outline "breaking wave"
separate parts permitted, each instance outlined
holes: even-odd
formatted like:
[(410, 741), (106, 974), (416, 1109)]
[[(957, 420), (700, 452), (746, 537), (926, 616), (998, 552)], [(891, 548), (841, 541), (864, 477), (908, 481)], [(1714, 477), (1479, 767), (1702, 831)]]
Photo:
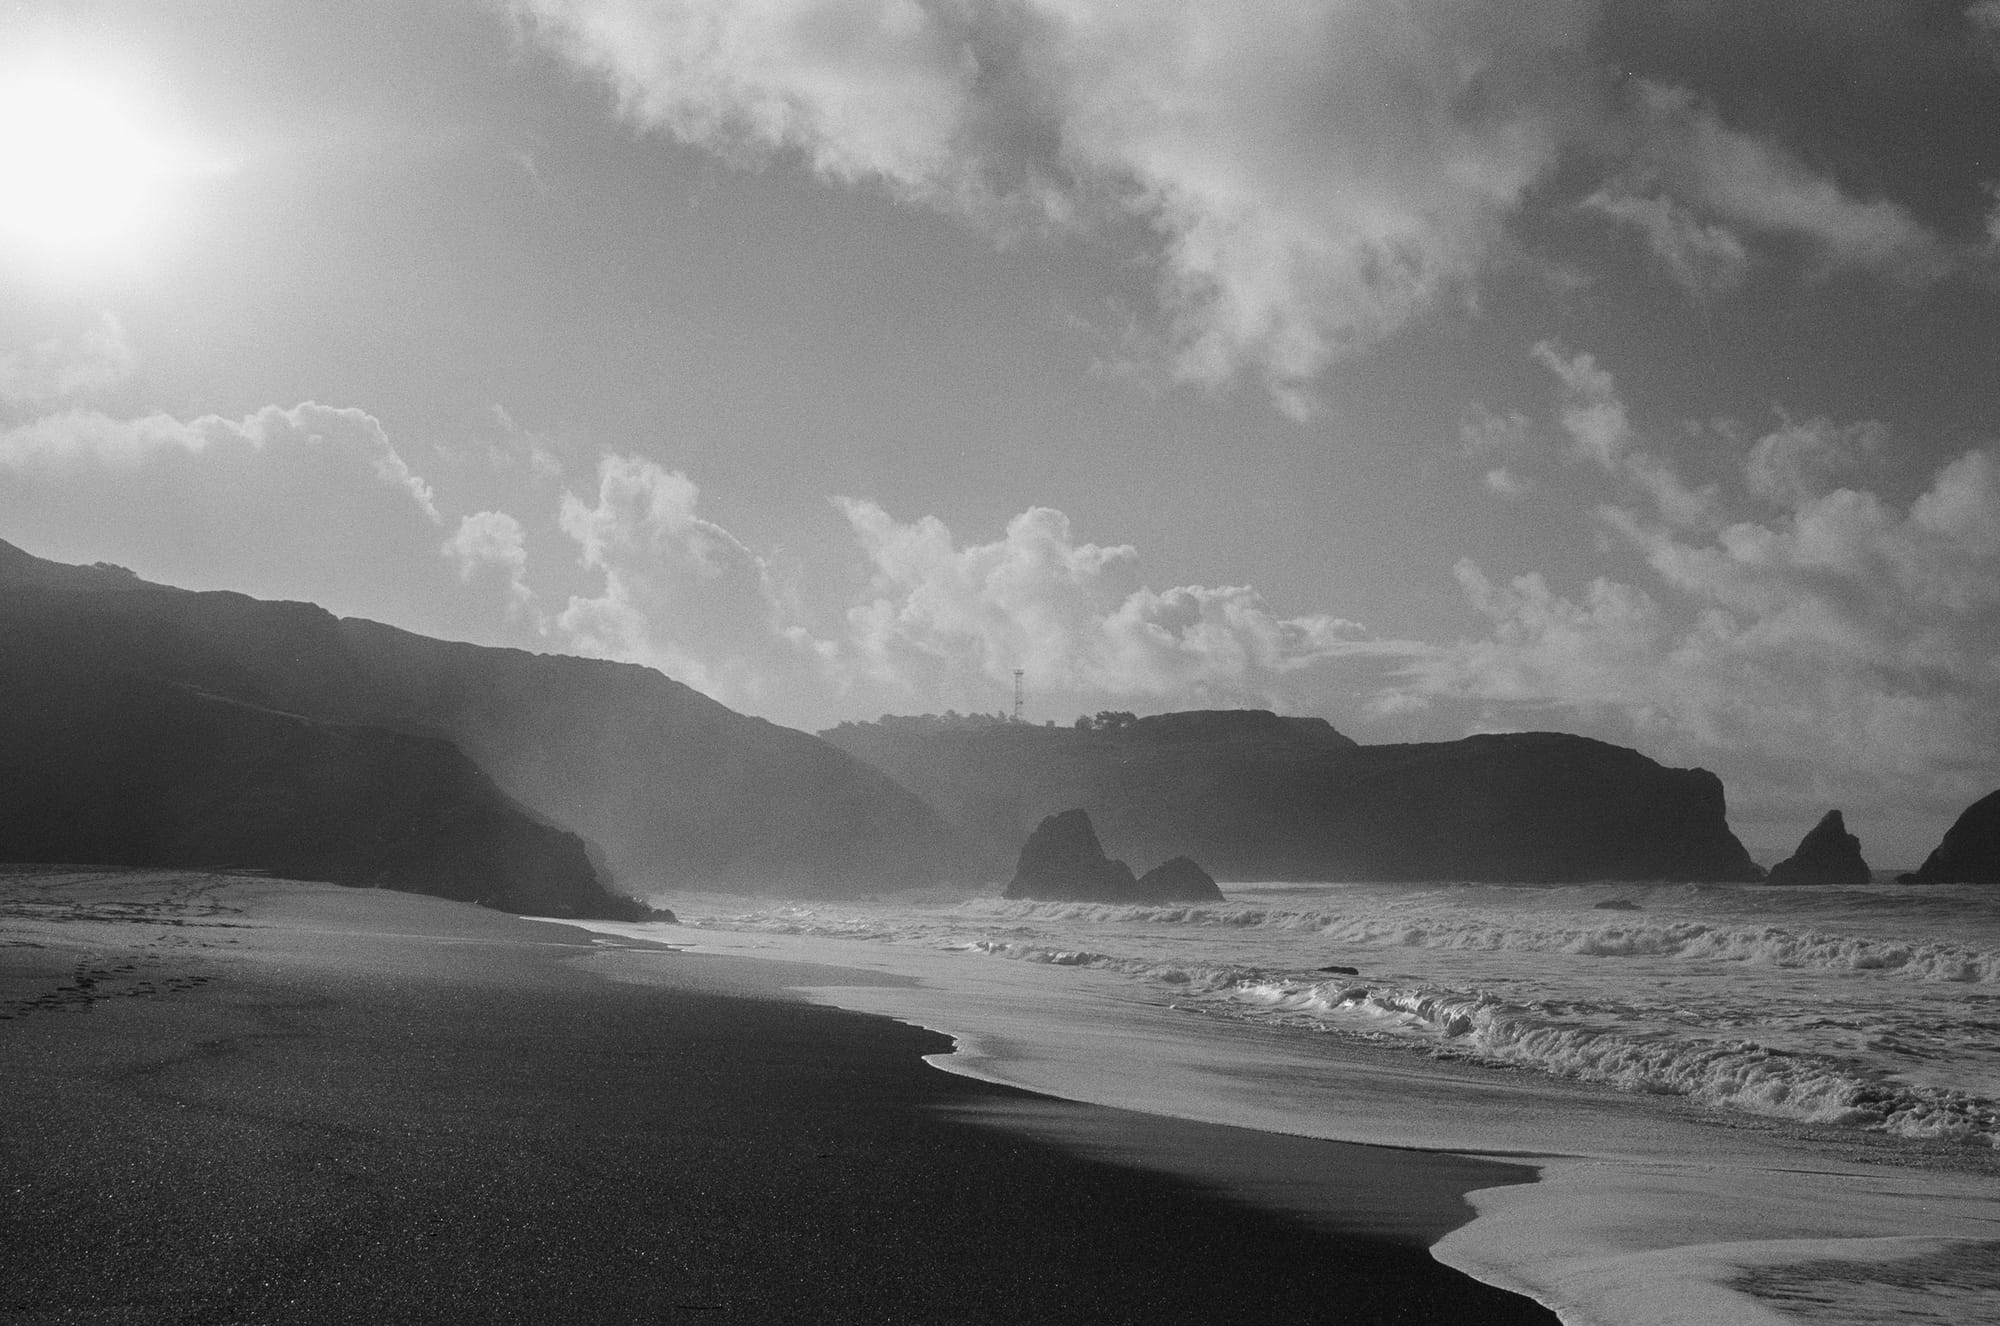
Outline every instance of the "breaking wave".
[(2000, 1146), (2000, 1115), (1994, 1102), (1967, 1093), (1897, 1082), (1823, 1056), (1792, 1054), (1746, 1040), (1719, 1040), (1663, 1033), (1631, 1035), (1508, 1001), (1488, 992), (1375, 986), (1351, 981), (1308, 983), (1253, 979), (1238, 981), (1225, 992), (1232, 1000), (1256, 1010), (1331, 1030), (1368, 1031), (1370, 1021), (1420, 1035), (1435, 1047), (1488, 1062), (1536, 1068), (1554, 1075), (1599, 1082), (1627, 1091), (1685, 1096), (1710, 1105), (1816, 1124), (1865, 1127), (1912, 1139), (1970, 1141)]
[(1244, 901), (1152, 906), (973, 899), (918, 905), (808, 904), (687, 918), (692, 925), (892, 944), (1144, 982), (1164, 1001), (1217, 1018), (1361, 1038), (1485, 1065), (1520, 1068), (1800, 1123), (1861, 1128), (1907, 1139), (2000, 1145), (2000, 895), (1660, 886), (1356, 886), (1242, 888)]
[(1149, 906), (980, 900), (966, 905), (968, 912), (995, 920), (1092, 925), (1183, 925), (1307, 932), (1344, 944), (1384, 947), (1561, 953), (1594, 957), (1662, 957), (1888, 973), (1926, 981), (2000, 985), (2000, 952), (1935, 941), (1888, 940), (1766, 925), (1745, 929), (1711, 921), (1610, 922), (1593, 925), (1504, 922), (1481, 916), (1432, 913), (1361, 915), (1339, 910), (1270, 908), (1250, 905)]

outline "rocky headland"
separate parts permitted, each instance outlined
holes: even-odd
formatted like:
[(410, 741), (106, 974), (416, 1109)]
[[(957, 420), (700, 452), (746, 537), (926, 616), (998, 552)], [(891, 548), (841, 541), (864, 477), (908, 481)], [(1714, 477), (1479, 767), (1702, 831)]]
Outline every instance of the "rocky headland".
[(2000, 884), (2000, 789), (1972, 804), (1961, 814), (1918, 870), (1898, 877), (1900, 882), (1925, 884), (1940, 883)]
[(976, 849), (986, 875), (1003, 878), (1023, 837), (1050, 813), (1080, 807), (1120, 850), (1142, 859), (1195, 858), (1221, 879), (1285, 881), (1401, 880), (1555, 882), (1598, 880), (1755, 881), (1764, 876), (1727, 825), (1723, 784), (1708, 770), (1667, 768), (1637, 752), (1588, 738), (1552, 733), (1485, 735), (1448, 742), (1363, 747), (1317, 718), (1289, 718), (1254, 709), (1173, 713), (1084, 729), (995, 722), (976, 724), (903, 719), (840, 726), (821, 735), (923, 795)]

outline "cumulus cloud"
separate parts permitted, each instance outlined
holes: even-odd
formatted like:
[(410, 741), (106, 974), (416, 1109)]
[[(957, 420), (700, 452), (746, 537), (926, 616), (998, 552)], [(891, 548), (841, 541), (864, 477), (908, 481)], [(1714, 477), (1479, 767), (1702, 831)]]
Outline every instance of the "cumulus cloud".
[(842, 499), (839, 503), (874, 571), (869, 597), (847, 612), (848, 641), (872, 676), (914, 689), (937, 688), (949, 679), (980, 678), (996, 688), (1020, 668), (1035, 691), (1189, 701), (1259, 698), (1282, 676), (1333, 657), (1389, 651), (1355, 623), (1324, 615), (1281, 617), (1252, 588), (1185, 586), (1156, 591), (1143, 584), (1137, 549), (1077, 541), (1063, 512), (1035, 507), (1010, 520), (1000, 540), (961, 546), (935, 517), (900, 523), (872, 502)]
[(580, 566), (600, 577), (601, 589), (594, 595), (572, 595), (553, 627), (565, 644), (587, 654), (649, 664), (728, 703), (761, 711), (782, 699), (786, 688), (813, 682), (814, 643), (784, 608), (780, 588), (766, 561), (725, 529), (698, 513), (700, 490), (687, 476), (637, 456), (605, 455), (598, 464), (594, 494), (563, 493), (558, 526), (577, 546)]
[(70, 410), (47, 415), (0, 431), (0, 466), (19, 468), (51, 468), (86, 459), (125, 469), (163, 451), (175, 449), (191, 453), (201, 453), (218, 436), (237, 436), (230, 421), (209, 415), (188, 423), (159, 412), (131, 419), (118, 419), (94, 410)]
[(632, 120), (740, 159), (793, 151), (834, 180), (877, 183), (903, 198), (1005, 228), (1064, 229), (1137, 215), (1155, 232), (1164, 352), (1181, 377), (1210, 385), (1260, 375), (1294, 411), (1309, 409), (1309, 381), (1342, 352), (1374, 342), (1477, 273), (1507, 216), (1554, 163), (1585, 80), (1576, 76), (1594, 8), (1587, 0), (1517, 0), (1502, 11), (1467, 0), (1411, 0), (1396, 4), (1256, 0), (1225, 6), (1127, 4), (1104, 0), (1007, 0), (981, 5), (933, 5), (904, 0), (786, 0), (749, 6), (717, 0), (516, 0), (512, 7), (542, 39), (609, 81)]
[(117, 317), (106, 312), (74, 338), (50, 338), (27, 347), (0, 353), (0, 404), (19, 407), (45, 407), (58, 402), (107, 390), (130, 379), (136, 371), (138, 360)]
[(359, 457), (377, 478), (405, 493), (434, 525), (443, 523), (432, 490), (396, 450), (379, 420), (361, 409), (306, 402), (289, 408), (267, 406), (239, 420), (208, 414), (186, 422), (161, 412), (123, 420), (92, 410), (67, 410), (0, 431), (0, 466), (49, 470), (80, 463), (93, 463), (130, 469), (161, 453), (201, 454), (218, 445), (236, 445), (259, 451), (274, 444), (319, 447)]
[(1779, 505), (1796, 506), (1829, 490), (1839, 477), (1852, 473), (1884, 450), (1888, 430), (1871, 420), (1841, 427), (1822, 417), (1800, 422), (1787, 420), (1782, 427), (1757, 440), (1744, 462), (1745, 483), (1751, 493)]
[(441, 553), (454, 563), (462, 581), (469, 582), (489, 569), (495, 570), (505, 579), (509, 616), (523, 611), (532, 600), (533, 594), (526, 581), (527, 559), (525, 533), (519, 521), (510, 514), (499, 511), (481, 511), (463, 517), (457, 530), (442, 546)]
[[(937, 518), (899, 521), (872, 501), (834, 498), (861, 555), (863, 580), (808, 605), (770, 561), (700, 512), (701, 491), (687, 476), (638, 457), (611, 455), (600, 460), (594, 494), (565, 493), (558, 519), (599, 588), (572, 596), (549, 629), (567, 648), (652, 665), (736, 707), (803, 722), (835, 706), (980, 707), (1008, 693), (1017, 667), (1037, 695), (1069, 695), (1081, 702), (1272, 703), (1287, 675), (1344, 656), (1399, 660), (1421, 646), (1375, 640), (1357, 624), (1327, 615), (1280, 616), (1249, 586), (1149, 588), (1135, 548), (1080, 541), (1061, 512), (1035, 507), (1012, 519), (997, 541), (961, 545)], [(475, 569), (492, 561), (517, 566), (513, 529), (475, 517), (451, 551)]]
[(1631, 581), (1599, 576), (1575, 591), (1558, 591), (1535, 573), (1497, 583), (1469, 560), (1456, 571), (1465, 599), (1487, 622), (1486, 634), (1411, 660), (1392, 696), (1466, 700), (1507, 710), (1621, 722), (1684, 759), (1707, 762), (1747, 761), (1820, 797), (1864, 790), (1872, 798), (1933, 797), (1940, 806), (1961, 802), (2000, 773), (1988, 739), (2000, 714), (2000, 463), (1990, 449), (1973, 450), (1937, 470), (1926, 490), (1906, 505), (1851, 485), (1886, 442), (1881, 425), (1792, 421), (1744, 446), (1733, 486), (1691, 487), (1646, 443), (1605, 371), (1586, 355), (1566, 356), (1546, 345), (1536, 351), (1561, 382), (1561, 421), (1612, 482), (1615, 497), (1597, 510), (1600, 527), (1635, 552), (1646, 574)]

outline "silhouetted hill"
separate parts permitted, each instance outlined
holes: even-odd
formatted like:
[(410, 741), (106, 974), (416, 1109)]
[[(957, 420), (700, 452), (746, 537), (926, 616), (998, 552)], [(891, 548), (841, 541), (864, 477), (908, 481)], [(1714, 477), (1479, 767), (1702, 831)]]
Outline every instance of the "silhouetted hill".
[(511, 794), (599, 844), (619, 881), (634, 888), (665, 885), (849, 892), (926, 885), (965, 874), (970, 857), (961, 841), (924, 802), (880, 772), (814, 736), (741, 714), (651, 669), (618, 663), (440, 642), (370, 622), (347, 618), (339, 624), (343, 642), (358, 666), (407, 706), (406, 714), (438, 724)]
[(117, 568), (62, 566), (0, 543), (0, 592), (18, 613), (64, 616), (81, 652), (138, 676), (316, 722), (374, 728), (450, 743), (507, 794), (535, 813), (590, 840), (620, 888), (642, 892), (668, 887), (859, 891), (927, 884), (966, 873), (967, 849), (927, 805), (884, 775), (814, 737), (736, 713), (649, 668), (437, 641), (366, 621), (336, 618), (312, 604), (263, 601), (232, 593), (197, 593), (148, 584)]
[(1118, 728), (1087, 730), (1007, 724), (951, 731), (897, 722), (842, 725), (822, 735), (915, 789), (980, 848), (987, 877), (1003, 879), (1016, 843), (1046, 815), (1068, 808), (1086, 809), (1109, 849), (1128, 858), (1196, 857), (1220, 880), (1415, 880), (1566, 881), (1596, 879), (1755, 880), (1762, 875), (1726, 824), (1722, 783), (1708, 771), (1668, 769), (1631, 750), (1577, 736), (1543, 733), (1478, 736), (1445, 743), (1360, 746), (1317, 719), (1287, 719), (1261, 711), (1202, 711), (1145, 718)]
[(538, 821), (501, 793), (464, 755), (446, 741), (371, 727), (316, 721), (130, 670), (95, 650), (91, 624), (0, 594), (0, 860), (102, 864), (256, 868), (284, 876), (414, 891), (540, 914), (636, 918), (644, 909), (605, 891), (580, 839)]

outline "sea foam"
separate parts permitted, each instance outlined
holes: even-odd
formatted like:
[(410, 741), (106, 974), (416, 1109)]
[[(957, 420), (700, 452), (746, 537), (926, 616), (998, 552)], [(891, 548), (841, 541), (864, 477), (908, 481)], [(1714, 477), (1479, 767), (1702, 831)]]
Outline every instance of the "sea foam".
[(690, 918), (699, 926), (870, 941), (1053, 968), (1086, 969), (1128, 978), (1191, 1011), (1303, 1033), (1343, 1035), (1488, 1065), (1523, 1068), (1641, 1093), (1679, 1095), (1714, 1108), (1919, 1140), (2000, 1146), (2000, 993), (1984, 992), (2000, 982), (2000, 901), (1979, 890), (1828, 890), (1608, 884), (1553, 887), (1458, 885), (1233, 886), (1234, 902), (1158, 906), (976, 899), (956, 904), (791, 906)]

